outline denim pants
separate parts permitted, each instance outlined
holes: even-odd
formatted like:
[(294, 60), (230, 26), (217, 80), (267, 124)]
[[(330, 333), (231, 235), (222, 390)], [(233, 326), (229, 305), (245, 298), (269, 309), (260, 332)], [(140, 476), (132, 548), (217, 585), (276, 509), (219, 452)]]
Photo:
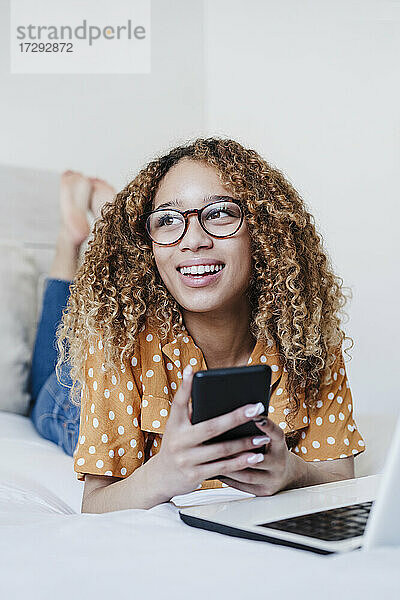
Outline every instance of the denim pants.
[(39, 321), (33, 353), (30, 380), (31, 402), (29, 415), (36, 429), (41, 436), (59, 445), (71, 457), (78, 441), (80, 416), (80, 407), (73, 404), (69, 398), (70, 389), (72, 382), (68, 365), (63, 365), (61, 373), (61, 384), (56, 378), (55, 367), (57, 360), (56, 335), (56, 329), (60, 321), (70, 293), (69, 289), (70, 281), (46, 278), (41, 315)]

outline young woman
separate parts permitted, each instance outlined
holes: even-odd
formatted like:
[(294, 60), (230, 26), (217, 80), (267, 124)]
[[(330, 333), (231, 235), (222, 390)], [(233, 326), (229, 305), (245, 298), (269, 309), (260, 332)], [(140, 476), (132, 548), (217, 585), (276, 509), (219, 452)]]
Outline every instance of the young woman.
[[(230, 486), (259, 495), (269, 495), (284, 489), (354, 477), (354, 457), (365, 448), (353, 418), (353, 405), (342, 353), (343, 334), (339, 314), (346, 300), (341, 287), (342, 280), (334, 275), (313, 222), (300, 197), (286, 179), (255, 152), (230, 139), (207, 138), (177, 148), (149, 163), (114, 199), (103, 207), (84, 261), (71, 286), (71, 294), (58, 331), (59, 369), (65, 361), (70, 363), (73, 384), (71, 399), (80, 406), (80, 437), (73, 459), (78, 479), (85, 481), (82, 511), (101, 512), (130, 508), (149, 508), (174, 496), (200, 488)], [(202, 369), (254, 364), (269, 363), (273, 372), (269, 418), (258, 422), (261, 436), (208, 445), (202, 442), (251, 419), (259, 419), (260, 405), (249, 405), (195, 426), (190, 423), (190, 395), (193, 372)], [(257, 453), (257, 447), (267, 442), (267, 454)]]
[(55, 333), (69, 296), (69, 287), (78, 267), (78, 260), (81, 247), (91, 231), (86, 213), (91, 212), (94, 218), (98, 218), (101, 206), (107, 201), (111, 201), (116, 191), (106, 182), (96, 178), (90, 178), (74, 171), (67, 171), (62, 174), (60, 182), (60, 226), (54, 259), (44, 289), (41, 314), (38, 325), (33, 354), (30, 378), (31, 398), (30, 417), (39, 434), (60, 446), (71, 457), (78, 441), (80, 409), (68, 399), (72, 382), (69, 375), (69, 365), (63, 365), (62, 374), (62, 385), (58, 380), (54, 369), (57, 361), (57, 355), (55, 341)]

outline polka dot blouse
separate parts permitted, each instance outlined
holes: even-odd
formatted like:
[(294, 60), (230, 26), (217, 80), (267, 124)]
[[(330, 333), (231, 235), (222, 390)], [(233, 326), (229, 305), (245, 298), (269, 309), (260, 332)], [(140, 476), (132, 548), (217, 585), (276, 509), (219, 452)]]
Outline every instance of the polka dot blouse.
[[(74, 469), (79, 480), (84, 480), (85, 473), (123, 478), (127, 477), (160, 450), (162, 437), (174, 395), (181, 383), (183, 368), (190, 362), (194, 372), (207, 369), (202, 352), (187, 331), (176, 338), (171, 337), (162, 343), (153, 330), (146, 328), (139, 333), (134, 354), (121, 365), (118, 378), (105, 371), (103, 362), (104, 358), (102, 340), (88, 349), (85, 365), (85, 393), (82, 397), (79, 438), (74, 453)], [(321, 386), (317, 408), (310, 412), (303, 401), (296, 417), (289, 425), (286, 419), (288, 412), (288, 400), (285, 390), (287, 371), (281, 368), (275, 347), (267, 347), (258, 340), (247, 364), (270, 364), (272, 371), (269, 417), (287, 433), (301, 429), (300, 443), (291, 450), (307, 461), (331, 460), (356, 455), (365, 449), (364, 441), (354, 422), (352, 397), (346, 373), (342, 352), (338, 353), (333, 369), (333, 380), (331, 385)], [(227, 487), (225, 483), (213, 479), (202, 482), (198, 489)]]

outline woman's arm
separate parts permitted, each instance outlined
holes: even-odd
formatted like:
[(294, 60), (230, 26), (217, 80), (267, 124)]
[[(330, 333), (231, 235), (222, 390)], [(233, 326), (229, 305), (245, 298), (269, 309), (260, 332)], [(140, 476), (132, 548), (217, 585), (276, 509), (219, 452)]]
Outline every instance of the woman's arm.
[(123, 479), (110, 476), (101, 476), (85, 474), (85, 484), (82, 502), (81, 513), (100, 513), (137, 508), (138, 509), (149, 509), (163, 502), (170, 500), (158, 493), (155, 486), (156, 482), (152, 476), (151, 470), (152, 466), (151, 459), (138, 468), (129, 476)]

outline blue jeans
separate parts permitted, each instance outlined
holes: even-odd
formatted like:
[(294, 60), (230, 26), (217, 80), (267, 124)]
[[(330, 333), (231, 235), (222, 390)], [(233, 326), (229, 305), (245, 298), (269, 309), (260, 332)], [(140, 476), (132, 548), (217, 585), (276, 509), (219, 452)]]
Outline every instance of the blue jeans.
[(55, 367), (57, 360), (56, 335), (56, 329), (60, 321), (70, 293), (69, 289), (70, 281), (47, 278), (45, 284), (42, 309), (37, 331), (33, 354), (30, 378), (31, 403), (29, 415), (36, 429), (41, 436), (59, 445), (68, 455), (72, 456), (78, 440), (79, 433), (80, 407), (73, 404), (68, 397), (72, 383), (69, 366), (63, 365), (61, 373), (61, 384), (56, 378)]

